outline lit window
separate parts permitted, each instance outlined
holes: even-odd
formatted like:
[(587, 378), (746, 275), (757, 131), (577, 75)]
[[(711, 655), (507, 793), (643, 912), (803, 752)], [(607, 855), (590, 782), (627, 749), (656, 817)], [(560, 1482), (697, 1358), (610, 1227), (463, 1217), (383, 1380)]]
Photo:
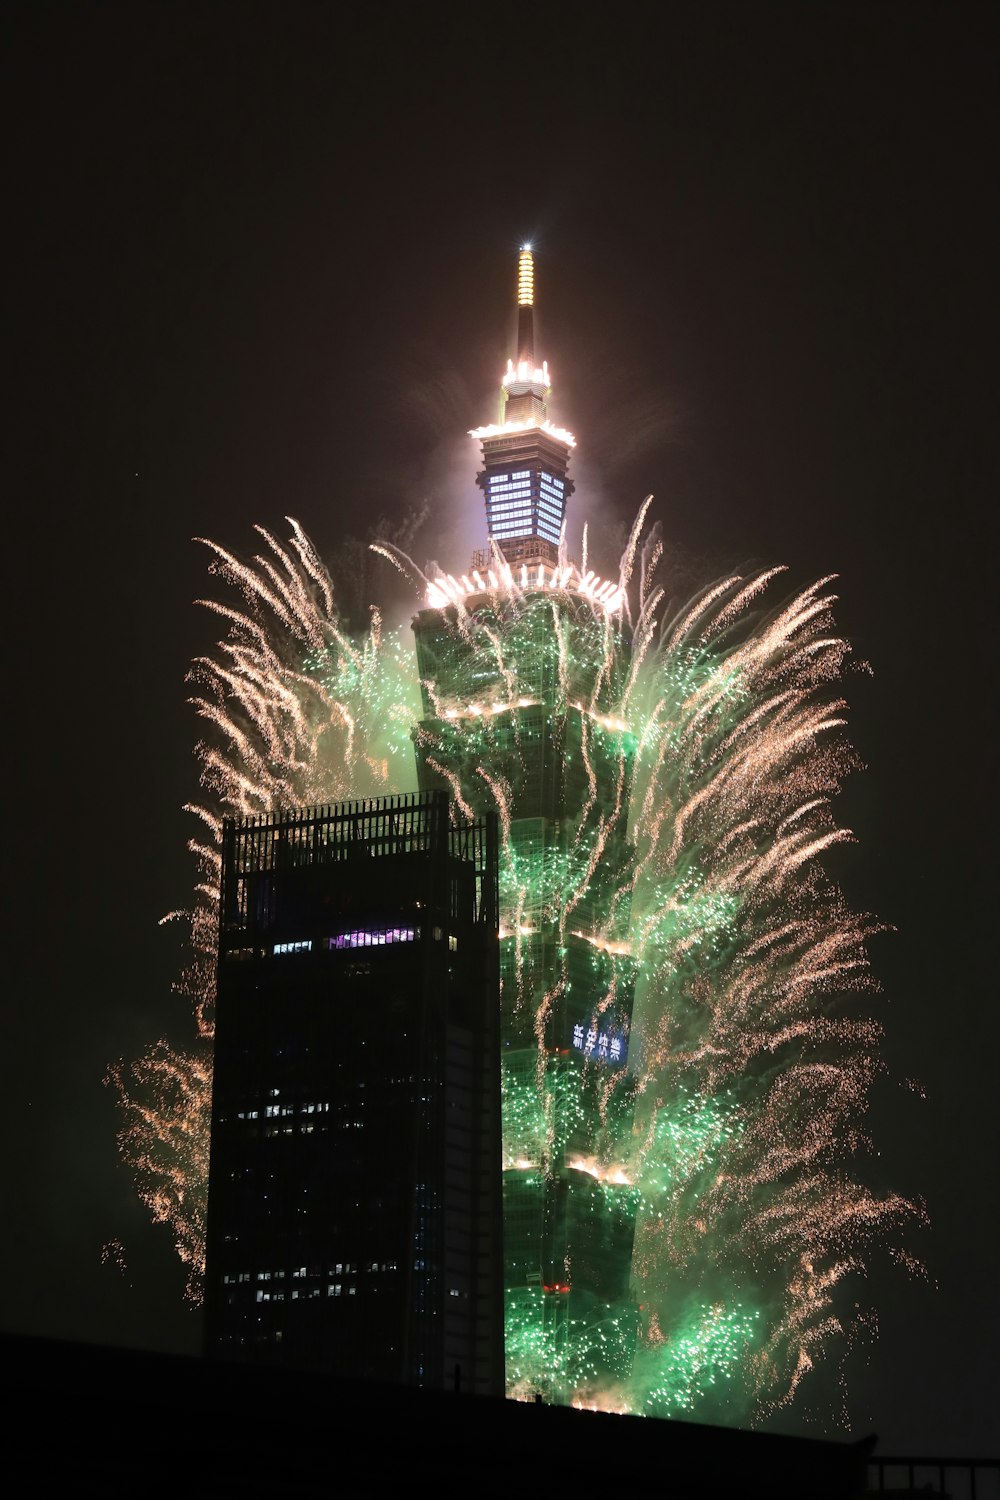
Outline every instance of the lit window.
[(367, 929), (343, 933), (327, 939), (328, 948), (340, 950), (416, 941), (420, 936), (420, 928), (397, 928)]

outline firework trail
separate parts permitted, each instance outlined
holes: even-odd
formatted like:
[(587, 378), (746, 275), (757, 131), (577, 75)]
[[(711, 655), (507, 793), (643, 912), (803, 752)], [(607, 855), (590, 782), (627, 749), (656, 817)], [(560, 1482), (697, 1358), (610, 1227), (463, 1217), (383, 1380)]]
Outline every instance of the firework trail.
[[(171, 1223), (194, 1289), (201, 1269), (221, 818), (413, 789), (413, 749), (464, 808), (494, 806), (501, 824), (501, 931), (505, 1014), (535, 1034), (537, 1066), (504, 1076), (504, 1159), (511, 1171), (544, 1176), (588, 1117), (592, 1152), (568, 1165), (595, 1178), (610, 1215), (635, 1221), (631, 1295), (616, 1308), (595, 1307), (555, 1338), (530, 1292), (507, 1304), (508, 1389), (609, 1409), (735, 1421), (792, 1400), (804, 1376), (850, 1327), (837, 1310), (840, 1284), (863, 1273), (868, 1246), (917, 1212), (899, 1196), (875, 1198), (850, 1172), (861, 1149), (868, 1090), (879, 1069), (877, 1025), (856, 1015), (856, 995), (871, 987), (865, 946), (876, 924), (851, 912), (821, 866), (823, 853), (851, 836), (835, 822), (830, 803), (853, 764), (839, 687), (850, 650), (834, 629), (829, 579), (765, 611), (762, 598), (779, 570), (719, 581), (680, 610), (669, 609), (656, 575), (662, 548), (641, 511), (615, 584), (596, 588), (565, 562), (547, 580), (516, 578), (498, 556), (485, 584), (489, 609), (466, 609), (464, 588), (444, 574), (424, 579), (401, 554), (381, 549), (424, 587), (441, 620), (438, 660), (419, 684), (412, 649), (373, 612), (363, 636), (341, 625), (329, 576), (296, 522), (287, 546), (262, 530), (263, 551), (247, 564), (210, 542), (214, 567), (237, 601), (207, 604), (226, 624), (216, 652), (192, 664), (193, 702), (208, 731), (200, 744), (202, 836), (190, 842), (200, 868), (191, 920), (193, 959), (179, 986), (193, 1003), (201, 1050), (180, 1056), (161, 1044), (127, 1072), (115, 1070), (127, 1111), (121, 1146), (156, 1217)], [(584, 939), (611, 1009), (619, 992), (635, 989), (627, 1067), (601, 1082), (593, 1068), (571, 1076), (544, 1061), (548, 1016), (570, 982), (566, 941)], [(579, 747), (579, 818), (560, 845), (530, 844), (512, 833), (512, 811), (539, 760), (528, 709), (543, 702)], [(531, 937), (544, 925), (556, 932), (556, 960), (539, 980)]]
[(196, 1052), (178, 1052), (162, 1040), (127, 1068), (121, 1061), (111, 1066), (106, 1080), (118, 1093), (123, 1119), (118, 1138), (122, 1157), (132, 1172), (141, 1201), (148, 1207), (154, 1222), (167, 1224), (173, 1230), (175, 1249), (187, 1272), (186, 1296), (200, 1302), (204, 1260), (205, 1215), (209, 1158), (209, 1130), (211, 1099), (211, 1052), (204, 1039)]
[(861, 1271), (871, 1237), (914, 1212), (899, 1196), (878, 1200), (848, 1174), (860, 1146), (868, 1091), (878, 1068), (878, 1027), (852, 1013), (851, 994), (871, 987), (865, 945), (876, 924), (850, 912), (818, 861), (823, 851), (851, 836), (835, 824), (829, 803), (855, 760), (842, 732), (844, 704), (836, 693), (849, 648), (835, 633), (828, 579), (756, 620), (746, 610), (774, 575), (722, 581), (663, 627), (650, 671), (641, 670), (633, 708), (644, 737), (636, 775), (636, 855), (632, 939), (640, 975), (633, 1017), (637, 1082), (635, 1180), (641, 1194), (632, 1278), (648, 1310), (644, 1352), (633, 1378), (647, 1372), (646, 1409), (668, 1412), (706, 1409), (707, 1383), (740, 1367), (757, 1412), (790, 1399), (822, 1346), (842, 1328), (833, 1309), (834, 1288), (849, 1273)]
[(266, 549), (247, 564), (210, 541), (211, 571), (228, 585), (237, 602), (198, 601), (226, 622), (226, 633), (212, 656), (194, 660), (188, 676), (195, 690), (191, 703), (209, 731), (196, 747), (204, 797), (188, 807), (203, 831), (188, 842), (199, 872), (191, 908), (163, 918), (189, 923), (191, 958), (175, 987), (192, 1005), (197, 1031), (195, 1048), (180, 1052), (162, 1041), (129, 1067), (120, 1062), (111, 1067), (108, 1080), (118, 1091), (123, 1113), (119, 1147), (155, 1220), (170, 1225), (178, 1252), (188, 1271), (188, 1297), (201, 1301), (209, 1152), (212, 1019), (215, 998), (222, 819), (410, 789), (416, 782), (408, 733), (416, 713), (417, 693), (412, 657), (397, 637), (384, 634), (378, 610), (372, 610), (368, 631), (359, 638), (343, 630), (335, 608), (331, 578), (295, 521), (287, 547), (258, 527)]

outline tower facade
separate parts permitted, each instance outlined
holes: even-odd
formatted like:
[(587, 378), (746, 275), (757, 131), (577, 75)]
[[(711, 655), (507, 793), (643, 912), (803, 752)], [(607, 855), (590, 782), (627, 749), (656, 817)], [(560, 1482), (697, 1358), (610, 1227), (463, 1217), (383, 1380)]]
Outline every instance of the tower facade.
[(345, 1376), (494, 1393), (502, 1388), (497, 987), (497, 848), (495, 818), (450, 819), (447, 794), (427, 794), (304, 810), (288, 815), (225, 823), (206, 1272), (206, 1351), (213, 1356), (328, 1370)]
[(627, 949), (631, 869), (627, 819), (634, 745), (616, 710), (627, 680), (631, 647), (621, 614), (622, 590), (569, 560), (565, 540), (565, 505), (573, 489), (567, 467), (574, 439), (548, 419), (549, 369), (534, 362), (534, 260), (525, 248), (518, 261), (518, 344), (502, 378), (500, 421), (470, 434), (481, 443), (484, 465), (476, 480), (485, 496), (488, 544), (462, 575), (442, 573), (430, 581), (427, 606), (413, 621), (424, 710), (415, 738), (420, 787), (449, 789), (468, 816), (495, 809), (500, 817), (501, 1060), (504, 1112), (504, 1269), (508, 1392), (559, 1400), (620, 1377), (629, 1363), (635, 1330), (628, 1289), (636, 1201), (613, 1150), (629, 1131), (632, 1101), (628, 1048), (634, 975)]

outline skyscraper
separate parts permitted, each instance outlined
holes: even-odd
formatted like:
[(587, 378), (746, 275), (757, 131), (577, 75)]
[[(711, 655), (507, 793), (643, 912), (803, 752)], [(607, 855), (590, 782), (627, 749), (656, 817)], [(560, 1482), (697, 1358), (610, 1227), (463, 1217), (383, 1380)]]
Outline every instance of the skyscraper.
[(499, 806), (504, 837), (501, 873), (502, 1064), (504, 1103), (504, 1230), (508, 1390), (525, 1395), (545, 1367), (547, 1394), (556, 1399), (625, 1372), (636, 1327), (628, 1294), (635, 1196), (616, 1189), (613, 1164), (598, 1159), (598, 1135), (611, 1116), (626, 1135), (632, 1100), (626, 1061), (635, 971), (626, 952), (629, 906), (627, 815), (634, 743), (611, 709), (620, 699), (631, 647), (619, 613), (620, 589), (570, 561), (565, 542), (566, 503), (574, 489), (567, 469), (574, 438), (548, 420), (548, 364), (536, 362), (533, 337), (534, 267), (529, 246), (517, 259), (517, 347), (501, 380), (500, 420), (471, 434), (482, 443), (483, 468), (476, 481), (484, 494), (489, 547), (474, 556), (467, 573), (437, 575), (414, 625), (424, 713), (415, 735), (420, 787), (449, 788), (469, 814)]
[[(414, 622), (416, 664), (402, 632), (384, 630), (380, 614), (359, 638), (345, 631), (329, 574), (297, 522), (286, 547), (265, 531), (266, 553), (249, 565), (213, 544), (223, 574), (244, 595), (214, 658), (197, 663), (207, 688), (198, 709), (227, 743), (202, 747), (205, 784), (236, 814), (279, 806), (291, 786), (306, 800), (349, 796), (352, 777), (374, 774), (388, 787), (450, 794), (459, 826), (496, 813), (499, 835), (497, 888), (502, 1096), (504, 1356), (508, 1393), (657, 1415), (760, 1413), (788, 1401), (837, 1324), (834, 1294), (845, 1266), (862, 1267), (870, 1239), (914, 1210), (895, 1193), (880, 1199), (850, 1175), (858, 1117), (874, 1075), (876, 1028), (849, 1009), (866, 981), (869, 919), (851, 913), (821, 863), (843, 836), (829, 805), (853, 762), (836, 697), (849, 647), (836, 631), (826, 579), (769, 608), (759, 600), (778, 569), (724, 578), (675, 609), (657, 572), (661, 546), (640, 508), (612, 584), (572, 559), (563, 525), (555, 542), (549, 490), (567, 492), (572, 438), (549, 418), (548, 368), (520, 338), (502, 382), (501, 421), (474, 433), (483, 450), (484, 547), (458, 575), (393, 558), (425, 593)], [(314, 957), (311, 941), (361, 930), (411, 930), (404, 912), (371, 912), (360, 926), (274, 933), (229, 967)], [(171, 1155), (156, 1205), (180, 1201), (190, 1179)], [(338, 1278), (298, 1259), (299, 1281), (315, 1277)], [(197, 916), (199, 935), (217, 914), (205, 899)], [(177, 1089), (203, 1097), (182, 1066)], [(527, 297), (528, 266), (521, 255), (518, 298)], [(230, 1262), (224, 1270), (249, 1285), (251, 1272)]]
[(499, 1192), (499, 1106), (496, 949), (497, 853), (495, 817), (450, 820), (448, 795), (429, 793), (227, 822), (224, 827), (206, 1283), (207, 1350), (217, 1356), (321, 1369), (347, 1376), (495, 1393), (502, 1385)]

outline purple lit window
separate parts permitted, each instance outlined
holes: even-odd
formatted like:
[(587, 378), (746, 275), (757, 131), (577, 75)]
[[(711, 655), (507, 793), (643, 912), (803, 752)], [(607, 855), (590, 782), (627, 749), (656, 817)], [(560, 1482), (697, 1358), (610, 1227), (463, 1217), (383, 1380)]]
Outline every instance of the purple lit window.
[(420, 935), (420, 929), (392, 927), (383, 929), (365, 929), (342, 933), (328, 939), (328, 947), (332, 950), (340, 950), (416, 941)]

